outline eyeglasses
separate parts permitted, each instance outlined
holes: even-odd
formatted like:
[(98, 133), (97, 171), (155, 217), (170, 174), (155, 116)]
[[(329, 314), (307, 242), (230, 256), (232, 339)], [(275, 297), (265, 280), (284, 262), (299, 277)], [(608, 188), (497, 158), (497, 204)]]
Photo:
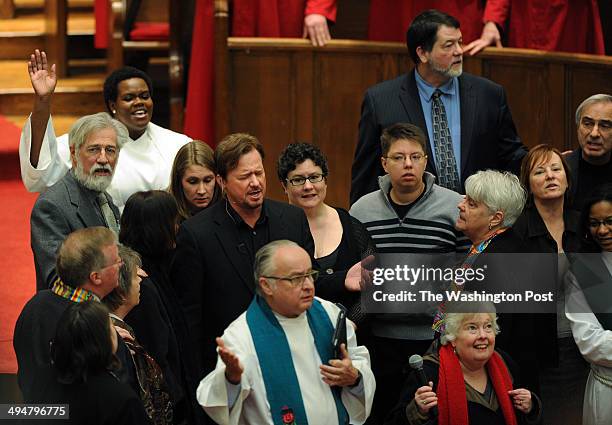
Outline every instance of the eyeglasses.
[(300, 176), (299, 176), (288, 179), (286, 180), (293, 186), (300, 186), (305, 184), (306, 180), (313, 184), (316, 183), (323, 181), (325, 175), (321, 174), (314, 174), (306, 177)]
[(282, 280), (288, 281), (293, 287), (302, 287), (307, 278), (310, 278), (314, 283), (319, 275), (319, 271), (313, 270), (306, 274), (294, 276), (279, 277), (275, 276), (261, 276), (267, 279)]
[(386, 156), (385, 158), (393, 162), (403, 163), (407, 160), (405, 159), (409, 157), (412, 162), (417, 163), (421, 161), (422, 159), (427, 157), (427, 155), (419, 153), (414, 153), (407, 155), (399, 153), (398, 154), (394, 154), (390, 156)]
[(104, 147), (95, 145), (86, 148), (86, 155), (90, 157), (99, 157), (102, 151), (104, 151), (106, 156), (107, 157), (114, 158), (117, 154), (117, 148), (112, 146), (106, 146)]
[(120, 267), (123, 266), (124, 263), (122, 259), (119, 258), (118, 260), (112, 263), (101, 268), (100, 267), (100, 271), (106, 269), (110, 267), (116, 266)]
[(590, 219), (588, 224), (591, 229), (597, 229), (602, 225), (603, 225), (608, 228), (612, 228), (612, 217), (609, 217), (603, 220), (598, 220)]

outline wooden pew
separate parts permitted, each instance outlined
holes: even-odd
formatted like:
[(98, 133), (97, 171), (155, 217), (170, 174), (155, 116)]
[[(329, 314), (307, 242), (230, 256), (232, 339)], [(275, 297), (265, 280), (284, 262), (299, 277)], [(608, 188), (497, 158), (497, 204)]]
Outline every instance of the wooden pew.
[(15, 6), (13, 0), (0, 0), (0, 19), (10, 19), (14, 17)]
[(109, 42), (107, 53), (107, 71), (110, 72), (123, 66), (125, 54), (129, 52), (148, 52), (155, 56), (162, 56), (168, 58), (168, 67), (170, 87), (170, 128), (177, 131), (182, 131), (183, 111), (184, 104), (183, 93), (183, 55), (181, 49), (181, 2), (174, 0), (147, 0), (139, 1), (140, 5), (134, 22), (145, 23), (161, 23), (165, 22), (169, 24), (169, 38), (161, 40), (134, 40), (126, 39), (126, 33), (130, 31), (126, 26), (126, 17), (128, 10), (128, 0), (111, 0)]
[[(308, 41), (296, 39), (240, 38), (229, 37), (227, 41), (227, 61), (217, 64), (216, 89), (216, 126), (230, 132), (242, 131), (252, 133), (260, 139), (266, 150), (265, 166), (268, 173), (268, 193), (272, 198), (286, 199), (275, 177), (275, 161), (286, 144), (297, 141), (309, 141), (318, 145), (327, 155), (331, 165), (327, 197), (331, 205), (347, 206), (351, 164), (358, 135), (361, 102), (366, 89), (375, 83), (398, 76), (413, 67), (404, 44), (345, 40), (333, 40), (325, 48), (313, 48)], [(465, 58), (464, 71), (491, 79), (505, 87), (510, 107), (521, 138), (527, 146), (548, 142), (563, 150), (576, 147), (575, 109), (583, 99), (595, 93), (612, 93), (612, 57), (567, 54), (505, 48), (489, 48), (478, 56)]]

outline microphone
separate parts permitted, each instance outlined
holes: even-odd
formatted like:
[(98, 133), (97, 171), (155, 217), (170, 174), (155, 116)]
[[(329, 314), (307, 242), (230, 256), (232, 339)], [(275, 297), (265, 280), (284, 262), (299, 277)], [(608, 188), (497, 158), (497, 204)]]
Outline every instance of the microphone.
[(409, 364), (411, 368), (415, 370), (418, 382), (420, 386), (429, 386), (429, 381), (423, 369), (423, 358), (417, 354), (413, 354), (409, 359)]
[(238, 251), (243, 254), (247, 254), (247, 248), (245, 243), (241, 243), (237, 245)]
[[(409, 364), (411, 368), (415, 371), (417, 378), (419, 386), (429, 386), (429, 381), (423, 369), (423, 358), (417, 354), (413, 354), (409, 359)], [(433, 407), (430, 412), (435, 416), (437, 416), (437, 407)]]

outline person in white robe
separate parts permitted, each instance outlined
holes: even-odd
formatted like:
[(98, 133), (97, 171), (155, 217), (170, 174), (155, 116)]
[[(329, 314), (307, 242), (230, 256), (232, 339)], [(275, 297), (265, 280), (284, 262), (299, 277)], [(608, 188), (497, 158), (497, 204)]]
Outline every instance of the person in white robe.
[[(369, 415), (375, 389), (375, 380), (371, 370), (368, 349), (358, 345), (352, 324), (347, 326), (347, 344), (341, 347), (341, 359), (332, 359), (326, 364), (322, 362), (315, 335), (309, 315), (317, 308), (321, 308), (333, 331), (340, 309), (330, 302), (314, 297), (314, 276), (310, 259), (306, 251), (293, 242), (281, 240), (269, 243), (258, 251), (255, 261), (255, 272), (258, 294), (248, 310), (236, 319), (217, 340), (219, 355), (216, 368), (202, 380), (197, 389), (197, 399), (209, 416), (219, 424), (250, 424), (307, 423), (313, 425), (338, 425), (342, 417), (339, 411), (345, 409), (345, 418), (352, 424), (363, 424)], [(280, 389), (280, 395), (297, 391), (302, 400), (305, 417), (300, 421), (298, 412), (301, 406), (287, 406), (283, 399), (275, 412), (270, 411), (276, 403), (269, 401), (266, 363), (261, 361), (262, 347), (256, 344), (257, 337), (254, 333), (267, 333), (268, 329), (254, 328), (249, 315), (252, 309), (259, 306), (271, 310), (272, 320), (279, 325), (286, 338), (275, 338), (269, 348), (274, 359), (271, 368), (283, 370), (282, 374), (288, 374), (284, 362), (288, 362), (295, 370), (296, 377), (295, 388), (285, 387)], [(282, 359), (282, 344), (288, 344), (291, 359)], [(332, 337), (327, 345), (332, 348)]]
[[(591, 369), (585, 389), (583, 408), (583, 425), (607, 425), (612, 423), (612, 239), (612, 184), (610, 183), (595, 188), (587, 199), (582, 212), (588, 215), (583, 220), (584, 231), (587, 236), (586, 251), (602, 251), (598, 253), (582, 254), (574, 259), (571, 271), (565, 276), (566, 288), (566, 316), (570, 321), (573, 337), (582, 355), (590, 364)], [(590, 243), (594, 249), (588, 249)]]
[[(110, 75), (105, 84), (105, 101), (110, 114), (128, 127), (130, 139), (123, 147), (111, 184), (107, 191), (112, 197), (117, 207), (121, 210), (130, 195), (138, 191), (157, 190), (165, 190), (169, 184), (172, 164), (178, 150), (192, 139), (187, 136), (161, 127), (150, 122), (153, 106), (150, 79), (146, 74), (133, 68), (121, 68)], [(51, 99), (57, 82), (54, 65), (48, 66), (45, 52), (36, 51), (31, 56), (28, 66), (31, 80), (35, 93), (35, 99), (33, 111), (24, 124), (20, 139), (19, 152), (22, 181), (29, 192), (43, 191), (61, 179), (71, 167), (68, 134), (56, 137), (50, 112)], [(115, 86), (114, 90), (107, 90), (109, 81)]]

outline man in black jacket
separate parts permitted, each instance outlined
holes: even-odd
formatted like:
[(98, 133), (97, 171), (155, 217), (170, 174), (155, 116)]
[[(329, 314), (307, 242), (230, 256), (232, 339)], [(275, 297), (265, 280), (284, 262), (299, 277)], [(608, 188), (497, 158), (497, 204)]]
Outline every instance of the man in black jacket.
[[(195, 357), (199, 363), (200, 379), (214, 368), (217, 356), (215, 337), (222, 335), (224, 329), (248, 307), (255, 293), (253, 270), (255, 254), (261, 247), (274, 240), (287, 239), (297, 243), (313, 257), (314, 244), (306, 217), (301, 209), (287, 204), (265, 199), (266, 181), (263, 163), (263, 147), (254, 136), (238, 133), (227, 136), (216, 148), (217, 181), (223, 193), (223, 199), (204, 211), (184, 222), (178, 233), (176, 255), (170, 276), (185, 313), (190, 332), (194, 340)], [(349, 270), (344, 284), (350, 290), (360, 290), (361, 271), (359, 262)], [(326, 280), (323, 276), (316, 284), (323, 286)]]
[(468, 176), (479, 170), (494, 169), (513, 171), (517, 174), (526, 151), (517, 134), (507, 102), (504, 89), (491, 81), (462, 72), (462, 40), (458, 22), (454, 17), (435, 10), (428, 10), (416, 17), (407, 31), (407, 47), (415, 65), (415, 69), (395, 79), (383, 82), (368, 89), (363, 100), (358, 142), (353, 163), (350, 203), (356, 202), (360, 197), (377, 189), (377, 177), (384, 174), (381, 165), (380, 137), (383, 129), (397, 123), (411, 123), (421, 128), (426, 133), (428, 162), (426, 170), (436, 176), (439, 185), (459, 192), (463, 192), (463, 183)]

